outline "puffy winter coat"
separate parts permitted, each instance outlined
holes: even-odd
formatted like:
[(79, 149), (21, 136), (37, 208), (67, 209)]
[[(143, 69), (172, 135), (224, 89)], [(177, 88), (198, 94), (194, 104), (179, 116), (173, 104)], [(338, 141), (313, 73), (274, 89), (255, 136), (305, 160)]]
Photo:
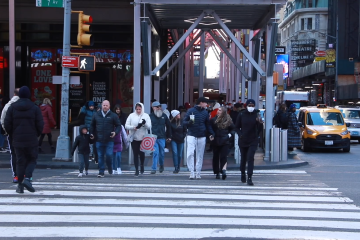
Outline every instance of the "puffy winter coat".
[(107, 143), (108, 142), (113, 142), (115, 138), (111, 138), (111, 132), (115, 132), (115, 134), (119, 134), (121, 130), (121, 124), (119, 119), (117, 115), (109, 110), (106, 114), (104, 118), (102, 110), (95, 112), (90, 126), (90, 134), (94, 135), (97, 142)]
[(10, 104), (12, 105), (8, 108), (4, 122), (5, 129), (8, 134), (13, 136), (13, 147), (38, 147), (38, 138), (41, 134), (43, 130), (44, 124), (43, 119), (40, 108), (35, 105), (30, 99), (25, 98), (21, 98), (17, 102)]
[(51, 106), (47, 105), (48, 104), (44, 104), (40, 106), (41, 111), (43, 118), (44, 123), (43, 134), (51, 133), (51, 128), (57, 125), (54, 119), (52, 111)]
[[(144, 107), (142, 103), (136, 103), (142, 106), (142, 111), (140, 115), (136, 114), (136, 110), (132, 113), (129, 116), (126, 121), (125, 128), (129, 131), (129, 135), (133, 137), (131, 138), (136, 141), (142, 141), (144, 137), (145, 134), (151, 129), (152, 125), (151, 120), (148, 114), (144, 112)], [(142, 122), (142, 118), (146, 121), (145, 125), (135, 131), (134, 128), (138, 126), (138, 124)]]
[(183, 122), (179, 122), (182, 124), (178, 125), (174, 119), (171, 123), (172, 138), (171, 139), (176, 142), (179, 143), (184, 143), (184, 139), (186, 136), (187, 129), (186, 128), (182, 123)]
[[(217, 123), (215, 123), (218, 117), (218, 115), (210, 120), (211, 126), (215, 133), (214, 141), (211, 143), (217, 146), (227, 145), (231, 144), (231, 140), (233, 140), (233, 137), (235, 133), (234, 128), (235, 130), (235, 126), (233, 123), (229, 126), (227, 128), (223, 129), (218, 128)], [(227, 134), (231, 134), (231, 138), (229, 135)]]
[(82, 133), (82, 129), (88, 129), (85, 125), (81, 125), (79, 128), (79, 134), (75, 139), (74, 143), (72, 147), (72, 155), (73, 155), (77, 147), (78, 149), (78, 154), (90, 154), (90, 149), (89, 144), (92, 144), (93, 142), (92, 138), (91, 140), (89, 134), (84, 134)]
[(90, 126), (93, 116), (97, 111), (94, 109), (95, 110), (90, 110), (88, 106), (88, 102), (81, 108), (80, 115), (81, 115), (80, 119), (84, 119), (83, 124), (88, 128), (90, 128)]
[[(206, 137), (206, 133), (209, 132), (209, 134), (214, 135), (216, 135), (215, 134), (210, 124), (209, 115), (207, 111), (199, 106), (195, 106), (195, 107), (189, 109), (183, 121), (184, 127), (185, 125), (188, 129), (188, 135), (193, 136), (198, 138), (201, 137)], [(192, 125), (190, 122), (190, 115), (192, 115), (192, 113), (195, 117), (195, 121)]]
[(248, 110), (244, 110), (239, 112), (235, 126), (235, 130), (236, 130), (239, 136), (239, 138), (238, 143), (240, 147), (247, 147), (257, 145), (259, 141), (259, 134), (262, 128), (263, 124), (256, 120), (259, 116), (260, 118), (259, 111), (260, 110), (254, 110), (254, 112), (249, 112)]

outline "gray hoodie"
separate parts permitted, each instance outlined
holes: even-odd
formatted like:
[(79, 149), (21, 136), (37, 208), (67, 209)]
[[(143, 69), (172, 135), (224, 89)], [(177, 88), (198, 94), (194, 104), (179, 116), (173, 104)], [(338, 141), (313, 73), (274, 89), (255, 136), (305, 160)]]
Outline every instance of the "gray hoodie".
[(7, 111), (11, 104), (19, 100), (19, 97), (17, 96), (13, 96), (12, 98), (4, 107), (1, 114), (1, 120), (0, 118), (1, 124), (1, 125), (5, 132), (4, 122), (6, 115)]

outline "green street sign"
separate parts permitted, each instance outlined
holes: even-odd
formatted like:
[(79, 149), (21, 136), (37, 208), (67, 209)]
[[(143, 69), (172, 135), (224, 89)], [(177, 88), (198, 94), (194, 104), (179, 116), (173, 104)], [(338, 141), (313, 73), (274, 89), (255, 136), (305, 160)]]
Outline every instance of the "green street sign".
[(64, 0), (36, 0), (36, 7), (52, 7), (63, 8), (64, 6)]

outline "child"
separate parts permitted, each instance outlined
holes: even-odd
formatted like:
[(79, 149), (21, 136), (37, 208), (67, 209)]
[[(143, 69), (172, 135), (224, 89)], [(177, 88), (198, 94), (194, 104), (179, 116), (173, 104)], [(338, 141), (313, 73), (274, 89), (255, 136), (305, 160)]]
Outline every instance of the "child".
[(121, 126), (121, 132), (114, 137), (113, 159), (113, 163), (112, 161), (113, 167), (113, 171), (114, 175), (116, 173), (115, 169), (117, 169), (117, 174), (121, 174), (121, 153), (123, 149), (123, 145), (122, 144), (124, 143), (125, 148), (128, 148), (127, 135), (125, 130), (123, 126)]
[[(88, 174), (90, 149), (89, 144), (93, 143), (93, 140), (90, 139), (90, 135), (87, 134), (88, 130), (88, 129), (85, 125), (81, 125), (79, 129), (79, 131), (80, 135), (77, 136), (74, 142), (72, 149), (72, 155), (73, 155), (76, 149), (77, 148), (78, 148), (79, 166), (79, 172), (78, 177), (81, 177)], [(85, 174), (83, 174), (84, 166), (85, 164)]]

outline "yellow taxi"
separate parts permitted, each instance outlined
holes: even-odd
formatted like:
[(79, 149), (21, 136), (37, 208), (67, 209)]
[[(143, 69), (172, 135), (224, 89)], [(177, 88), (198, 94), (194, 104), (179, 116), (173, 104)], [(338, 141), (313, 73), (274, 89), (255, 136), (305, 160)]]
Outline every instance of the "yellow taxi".
[(337, 109), (327, 106), (323, 104), (319, 104), (319, 105), (311, 107), (304, 107), (300, 108), (298, 118), (299, 123), (301, 123), (301, 127), (302, 143), (303, 151), (306, 152), (316, 148), (325, 149), (343, 149), (344, 152), (350, 152), (350, 133), (347, 128), (347, 125), (344, 120), (341, 112)]

